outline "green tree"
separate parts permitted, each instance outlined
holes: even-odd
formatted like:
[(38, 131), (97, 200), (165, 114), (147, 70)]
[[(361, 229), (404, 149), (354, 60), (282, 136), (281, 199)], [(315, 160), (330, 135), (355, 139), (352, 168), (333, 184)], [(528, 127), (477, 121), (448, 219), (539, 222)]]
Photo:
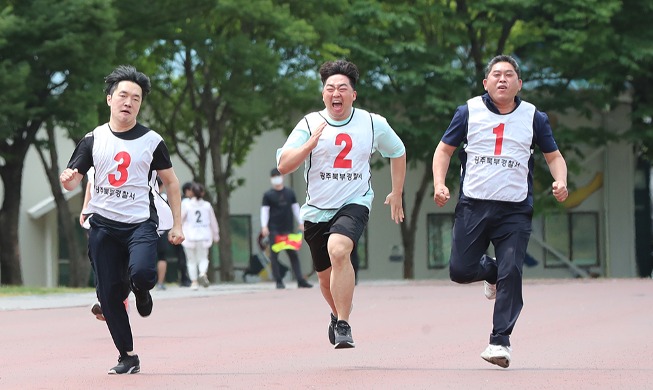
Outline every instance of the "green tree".
[[(36, 0), (32, 1), (0, 1), (0, 89), (4, 92), (0, 99), (0, 156), (2, 160), (0, 175), (5, 191), (0, 216), (0, 223), (3, 227), (3, 234), (0, 238), (0, 260), (1, 284), (22, 285), (19, 245), (18, 227), (24, 159), (30, 146), (34, 144), (38, 132), (45, 123), (78, 123), (88, 116), (88, 109), (96, 107), (89, 102), (89, 87), (107, 57), (106, 51), (111, 52), (112, 20), (110, 7), (104, 2), (97, 0)], [(85, 282), (88, 278), (88, 260), (82, 257), (73, 234), (71, 215), (61, 193), (60, 185), (52, 179), (52, 170), (49, 175), (55, 199), (60, 207), (59, 216), (72, 251), (79, 259), (73, 266), (86, 264)], [(49, 169), (58, 171), (56, 160), (52, 160)]]
[[(298, 114), (288, 107), (299, 111), (318, 102), (316, 77), (309, 47), (325, 53), (335, 49), (326, 45), (320, 46), (319, 37), (312, 25), (301, 16), (310, 14), (311, 5), (325, 10), (329, 3), (264, 0), (245, 2), (236, 0), (206, 1), (199, 0), (181, 3), (165, 1), (155, 9), (134, 10), (130, 5), (121, 12), (131, 12), (133, 17), (143, 10), (160, 23), (133, 44), (125, 45), (133, 49), (133, 62), (152, 74), (156, 92), (152, 94), (148, 106), (152, 126), (164, 134), (180, 157), (193, 170), (195, 179), (206, 184), (212, 183), (216, 197), (216, 213), (221, 229), (221, 239), (219, 244), (221, 280), (233, 280), (233, 264), (229, 223), (229, 198), (232, 191), (244, 183), (244, 179), (235, 177), (234, 168), (243, 163), (256, 137), (264, 131), (286, 128), (290, 118)], [(126, 25), (126, 39), (131, 39), (130, 26)], [(209, 179), (206, 174), (209, 162), (213, 176)]]
[[(428, 188), (432, 182), (431, 165), (432, 153), (450, 121), (456, 106), (464, 103), (468, 98), (483, 93), (482, 81), (486, 62), (496, 54), (523, 55), (527, 95), (534, 98), (540, 108), (562, 110), (580, 107), (585, 115), (589, 115), (592, 107), (600, 107), (607, 97), (588, 90), (583, 96), (576, 83), (597, 85), (596, 78), (589, 76), (607, 57), (583, 52), (589, 48), (595, 51), (610, 40), (610, 22), (619, 2), (584, 0), (547, 2), (499, 0), (481, 2), (440, 0), (384, 1), (359, 0), (353, 2), (352, 12), (347, 15), (343, 39), (336, 42), (348, 50), (350, 58), (359, 65), (363, 73), (358, 99), (361, 104), (385, 115), (406, 144), (409, 166), (421, 172), (417, 190), (405, 204), (407, 218), (400, 228), (405, 255), (404, 278), (414, 278), (414, 239), (424, 197), (433, 193)], [(563, 147), (573, 143), (604, 142), (609, 138), (603, 133), (594, 131), (591, 138), (586, 138), (589, 129), (566, 129), (562, 136), (558, 135)], [(449, 186), (456, 186), (457, 171), (452, 169), (448, 178)], [(577, 99), (591, 96), (584, 105), (577, 104)], [(541, 179), (546, 179), (547, 175), (537, 175)]]

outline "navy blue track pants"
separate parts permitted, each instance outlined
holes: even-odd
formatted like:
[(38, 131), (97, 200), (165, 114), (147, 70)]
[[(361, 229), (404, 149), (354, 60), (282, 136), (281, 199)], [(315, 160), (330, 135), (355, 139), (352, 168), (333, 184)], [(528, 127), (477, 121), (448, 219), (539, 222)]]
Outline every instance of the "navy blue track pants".
[[(522, 289), (522, 268), (532, 228), (532, 207), (527, 204), (469, 199), (461, 198), (456, 206), (452, 248), (450, 260), (450, 276), (452, 281), (459, 283), (469, 283), (483, 281), (496, 284), (497, 292), (493, 317), (493, 328), (490, 338), (490, 344), (510, 346), (510, 336), (523, 306)], [(496, 260), (486, 254), (490, 243), (494, 245)]]
[(96, 285), (97, 293), (107, 325), (115, 345), (122, 357), (129, 351), (133, 351), (133, 339), (128, 314), (123, 303), (132, 288), (144, 291), (150, 290), (155, 286), (157, 279), (156, 263), (157, 259), (157, 245), (158, 237), (156, 224), (150, 220), (137, 224), (123, 224), (105, 219), (95, 214), (90, 220), (89, 243), (89, 254), (96, 276)]

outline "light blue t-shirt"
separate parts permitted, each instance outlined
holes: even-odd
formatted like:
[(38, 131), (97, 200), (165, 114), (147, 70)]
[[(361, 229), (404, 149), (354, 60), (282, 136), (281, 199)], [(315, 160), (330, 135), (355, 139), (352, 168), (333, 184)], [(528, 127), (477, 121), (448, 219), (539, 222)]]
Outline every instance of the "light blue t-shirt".
[[(330, 127), (336, 128), (338, 133), (347, 133), (354, 139), (362, 133), (369, 132), (373, 135), (372, 146), (365, 163), (368, 171), (372, 170), (369, 165), (372, 154), (377, 150), (385, 158), (398, 158), (405, 154), (405, 146), (384, 117), (354, 107), (349, 118), (342, 121), (335, 121), (330, 118), (326, 110), (309, 114), (300, 120), (291, 133), (282, 148), (278, 149), (276, 155), (277, 165), (283, 152), (287, 149), (292, 149), (300, 147), (310, 139), (311, 131), (315, 129), (315, 125), (311, 127), (310, 123), (315, 123), (313, 119), (318, 115), (324, 119), (329, 125), (325, 131)], [(348, 204), (360, 204), (371, 210), (374, 195), (370, 185), (368, 190), (361, 194), (343, 200), (338, 208), (323, 209), (310, 205), (309, 199), (301, 206), (301, 216), (303, 220), (316, 223), (330, 221), (340, 208)], [(304, 177), (308, 184), (309, 169), (318, 169), (326, 163), (331, 164), (332, 160), (327, 161), (317, 160), (311, 152), (305, 161)], [(363, 116), (370, 118), (366, 121), (353, 121), (354, 114), (358, 117)], [(311, 186), (320, 185), (313, 180), (308, 186), (307, 193)], [(369, 128), (360, 128), (361, 122), (368, 123)], [(320, 143), (325, 137), (324, 131), (316, 149), (320, 147)], [(358, 123), (357, 127), (351, 124)], [(332, 157), (336, 159), (337, 155)]]

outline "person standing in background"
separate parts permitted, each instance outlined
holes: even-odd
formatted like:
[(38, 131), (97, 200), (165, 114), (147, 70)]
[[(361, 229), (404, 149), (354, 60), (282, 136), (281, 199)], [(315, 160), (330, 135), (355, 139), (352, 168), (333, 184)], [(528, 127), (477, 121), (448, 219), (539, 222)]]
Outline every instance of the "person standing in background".
[(191, 282), (191, 289), (197, 290), (200, 283), (203, 287), (208, 287), (210, 283), (207, 275), (209, 264), (209, 260), (208, 256), (210, 247), (219, 241), (219, 228), (216, 216), (212, 206), (209, 202), (203, 199), (205, 194), (204, 187), (198, 183), (193, 183), (191, 186), (192, 197), (186, 201), (182, 202), (181, 211), (182, 226), (186, 239), (182, 244), (186, 256), (188, 272)]
[[(177, 264), (180, 280), (179, 278), (179, 283), (180, 287), (191, 287), (191, 281), (188, 272), (187, 262), (185, 252), (182, 245), (174, 245), (173, 250), (176, 255), (177, 259)], [(182, 205), (189, 200), (192, 196), (191, 190), (192, 182), (185, 182), (181, 188), (182, 201)]]
[[(276, 286), (279, 290), (285, 288), (280, 271), (280, 266), (278, 258), (280, 251), (276, 251), (274, 247), (277, 238), (294, 232), (294, 222), (297, 221), (297, 228), (300, 232), (304, 230), (303, 222), (300, 217), (300, 208), (293, 190), (284, 186), (284, 178), (278, 170), (275, 168), (271, 170), (270, 177), (272, 188), (264, 193), (260, 212), (261, 224), (261, 232), (263, 236), (268, 238), (270, 249), (270, 259), (273, 276), (276, 282)], [(298, 288), (312, 288), (312, 284), (308, 283), (303, 276), (297, 250), (289, 249), (285, 249), (290, 261), (292, 269), (298, 284)]]

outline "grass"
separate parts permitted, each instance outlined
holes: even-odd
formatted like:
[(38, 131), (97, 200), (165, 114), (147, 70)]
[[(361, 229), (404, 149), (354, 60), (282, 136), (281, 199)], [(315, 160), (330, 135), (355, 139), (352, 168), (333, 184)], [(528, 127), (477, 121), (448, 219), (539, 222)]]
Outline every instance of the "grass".
[(0, 288), (0, 297), (31, 295), (63, 294), (68, 293), (85, 293), (94, 291), (94, 289), (90, 287), (86, 288), (56, 287), (55, 288), (20, 286), (10, 286), (2, 285)]

